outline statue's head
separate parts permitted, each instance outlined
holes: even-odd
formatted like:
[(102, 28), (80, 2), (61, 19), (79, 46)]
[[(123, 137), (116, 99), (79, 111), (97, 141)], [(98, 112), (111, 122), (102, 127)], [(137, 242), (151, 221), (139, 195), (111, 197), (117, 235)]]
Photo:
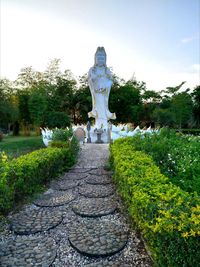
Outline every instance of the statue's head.
[(100, 66), (98, 67), (106, 66), (106, 53), (104, 47), (98, 47), (96, 52), (95, 55), (95, 66)]

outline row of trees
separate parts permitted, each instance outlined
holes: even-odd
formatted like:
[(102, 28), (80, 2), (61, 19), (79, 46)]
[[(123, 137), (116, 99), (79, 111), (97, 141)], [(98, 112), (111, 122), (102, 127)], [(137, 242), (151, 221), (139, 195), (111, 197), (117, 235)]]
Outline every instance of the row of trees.
[[(18, 134), (20, 129), (29, 131), (30, 128), (48, 126), (48, 128), (69, 126), (72, 123), (86, 123), (88, 119), (87, 113), (92, 109), (92, 101), (86, 75), (82, 77), (77, 81), (69, 70), (61, 72), (59, 66), (61, 61), (56, 59), (51, 61), (47, 68), (44, 72), (35, 71), (30, 67), (22, 69), (16, 81), (12, 82), (6, 79), (0, 79), (0, 128), (9, 129), (13, 128), (14, 134)], [(181, 88), (184, 82), (175, 87), (169, 87), (162, 91), (158, 92), (147, 90), (146, 86), (144, 82), (139, 82), (134, 79), (125, 82), (124, 80), (114, 76), (114, 81), (110, 96), (109, 107), (111, 111), (116, 113), (117, 117), (116, 123), (130, 123), (139, 124), (144, 126), (153, 125), (168, 126), (177, 128), (188, 127), (200, 127), (200, 86), (197, 86), (191, 93), (189, 89), (182, 91)]]

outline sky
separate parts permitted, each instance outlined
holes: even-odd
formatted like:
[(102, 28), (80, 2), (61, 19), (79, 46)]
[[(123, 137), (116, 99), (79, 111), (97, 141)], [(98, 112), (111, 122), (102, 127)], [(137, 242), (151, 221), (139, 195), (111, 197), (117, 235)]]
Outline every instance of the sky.
[(137, 80), (146, 82), (148, 90), (162, 90), (169, 86), (175, 86), (184, 81), (188, 81), (184, 86), (191, 89), (200, 84), (200, 0), (0, 0), (0, 78), (16, 79), (22, 68), (31, 66), (38, 71), (44, 71), (50, 61), (55, 58), (61, 59), (61, 70), (70, 69), (75, 76), (84, 75), (94, 63), (94, 55), (98, 46), (104, 46), (107, 54), (107, 66), (112, 68), (114, 73), (125, 80), (130, 79), (134, 76)]

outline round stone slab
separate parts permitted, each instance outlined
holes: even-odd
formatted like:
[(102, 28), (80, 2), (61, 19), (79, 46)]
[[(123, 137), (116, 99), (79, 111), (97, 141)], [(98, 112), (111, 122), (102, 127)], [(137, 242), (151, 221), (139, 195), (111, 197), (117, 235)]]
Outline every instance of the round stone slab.
[(85, 178), (89, 175), (86, 173), (67, 173), (64, 175), (64, 179), (69, 180), (80, 180)]
[(107, 175), (97, 176), (99, 175), (91, 175), (87, 178), (86, 183), (95, 185), (99, 184), (101, 185), (110, 184), (111, 182), (110, 176), (109, 178)]
[(53, 228), (62, 222), (62, 213), (58, 211), (39, 208), (41, 209), (35, 209), (28, 212), (22, 212), (15, 216), (11, 223), (11, 228), (15, 233), (20, 234), (32, 234), (43, 231)]
[(54, 181), (51, 186), (53, 189), (58, 190), (68, 190), (74, 188), (78, 186), (80, 182), (77, 180), (73, 181), (75, 180), (61, 180), (57, 181), (56, 182)]
[(43, 207), (51, 207), (60, 206), (66, 204), (70, 202), (76, 198), (76, 196), (71, 193), (73, 192), (68, 191), (64, 193), (60, 192), (56, 192), (48, 194), (44, 194), (38, 199), (33, 202), (35, 205)]
[(85, 197), (94, 198), (101, 198), (110, 196), (115, 193), (112, 185), (91, 185), (85, 184), (79, 188), (79, 194), (85, 196)]
[(85, 173), (90, 171), (92, 169), (90, 168), (76, 168), (69, 170), (68, 174), (69, 173)]
[(127, 232), (123, 231), (122, 226), (112, 222), (106, 221), (99, 221), (93, 220), (91, 221), (87, 221), (75, 224), (71, 228), (69, 232), (69, 239), (70, 243), (78, 252), (83, 254), (87, 256), (91, 256), (96, 257), (113, 255), (123, 249), (127, 242)]
[(74, 204), (72, 208), (75, 213), (81, 216), (88, 217), (95, 217), (104, 216), (109, 214), (114, 213), (117, 208), (117, 202), (113, 200), (115, 199), (111, 197), (109, 198), (104, 199), (100, 198), (80, 198), (78, 202), (79, 203)]
[(39, 267), (49, 267), (53, 262), (56, 256), (56, 252), (57, 248), (54, 240), (50, 237), (44, 237), (38, 236), (40, 237), (32, 236), (18, 236), (15, 240), (11, 239), (11, 238), (4, 243), (0, 245), (0, 266), (9, 267), (26, 267), (30, 266)]
[(112, 175), (112, 172), (111, 171), (107, 171), (101, 168), (96, 169), (92, 170), (89, 172), (90, 174), (99, 175), (99, 176), (102, 175)]

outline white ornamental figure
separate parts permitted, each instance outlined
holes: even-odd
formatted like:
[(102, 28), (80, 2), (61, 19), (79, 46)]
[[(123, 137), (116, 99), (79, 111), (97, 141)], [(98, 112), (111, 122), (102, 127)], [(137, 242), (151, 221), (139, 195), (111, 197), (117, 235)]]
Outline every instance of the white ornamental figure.
[(112, 81), (112, 74), (110, 70), (106, 65), (106, 53), (104, 47), (98, 47), (96, 52), (95, 55), (95, 63), (93, 67), (89, 69), (88, 77), (89, 85), (92, 97), (92, 103), (93, 107), (91, 112), (87, 113), (89, 117), (94, 117), (95, 119), (95, 128), (100, 129), (100, 128), (105, 129), (109, 128), (108, 127), (108, 120), (111, 119), (116, 119), (116, 117), (115, 113), (111, 113), (108, 108), (109, 98), (111, 87), (113, 82)]

